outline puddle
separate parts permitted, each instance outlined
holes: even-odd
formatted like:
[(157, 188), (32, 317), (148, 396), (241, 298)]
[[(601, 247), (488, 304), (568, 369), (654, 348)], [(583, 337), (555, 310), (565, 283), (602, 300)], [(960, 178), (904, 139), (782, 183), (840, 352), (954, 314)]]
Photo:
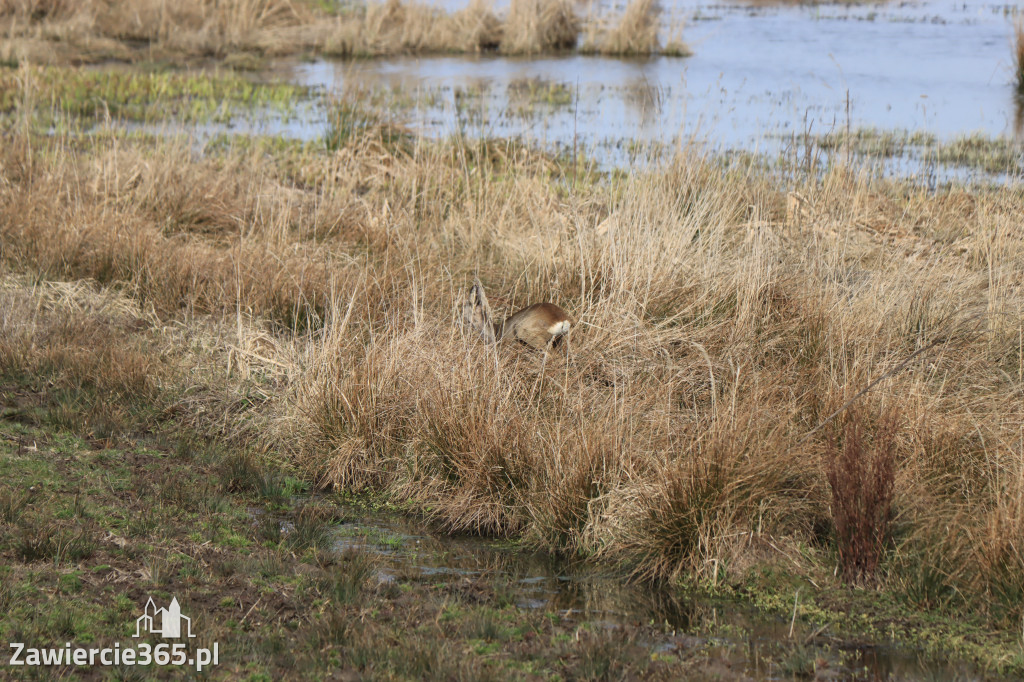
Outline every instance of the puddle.
[[(712, 656), (730, 661), (737, 675), (742, 671), (759, 679), (773, 679), (780, 672), (765, 662), (777, 658), (780, 643), (789, 642), (789, 620), (768, 618), (738, 604), (708, 599), (677, 599), (658, 589), (630, 586), (620, 578), (577, 567), (547, 556), (519, 552), (476, 538), (437, 537), (410, 521), (369, 516), (351, 508), (344, 510), (349, 521), (338, 525), (332, 534), (335, 551), (355, 550), (373, 555), (378, 563), (378, 579), (385, 584), (417, 576), (442, 584), (486, 579), (511, 590), (518, 608), (537, 609), (558, 613), (562, 620), (612, 628), (652, 623), (665, 631), (661, 640), (647, 642), (653, 652), (702, 647)], [(880, 643), (869, 644), (832, 640), (797, 622), (794, 634), (797, 642), (808, 640), (811, 656), (830, 647), (833, 660), (837, 651), (844, 651), (842, 678), (961, 680), (980, 677), (970, 666), (930, 660), (911, 651)]]

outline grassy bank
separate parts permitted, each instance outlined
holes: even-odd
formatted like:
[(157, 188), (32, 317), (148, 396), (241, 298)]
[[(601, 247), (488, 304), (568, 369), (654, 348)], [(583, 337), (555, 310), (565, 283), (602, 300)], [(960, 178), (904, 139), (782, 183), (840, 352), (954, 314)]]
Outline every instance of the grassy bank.
[(163, 606), (175, 597), (193, 624), (188, 653), (217, 643), (220, 663), (203, 671), (212, 679), (337, 679), (339, 675), (375, 679), (471, 678), (476, 679), (540, 679), (621, 676), (667, 679), (712, 677), (730, 664), (695, 641), (651, 655), (647, 642), (668, 637), (662, 629), (643, 625), (608, 629), (582, 622), (551, 610), (515, 608), (506, 576), (484, 576), (454, 581), (413, 570), (382, 578), (377, 555), (358, 550), (335, 551), (332, 538), (346, 519), (329, 500), (303, 501), (294, 495), (310, 491), (288, 466), (251, 455), (230, 439), (210, 438), (217, 424), (268, 383), (265, 378), (231, 376), (219, 353), (247, 323), (229, 331), (210, 317), (162, 326), (160, 317), (119, 292), (85, 283), (48, 283), (1, 275), (0, 280), (0, 504), (0, 637), (5, 643), (0, 675), (9, 680), (74, 676), (89, 679), (180, 679), (182, 668), (57, 666), (40, 669), (8, 666), (10, 641), (34, 647), (134, 647), (160, 638), (133, 639), (137, 619), (150, 596)]
[[(188, 652), (217, 643), (220, 663), (204, 671), (212, 679), (421, 679), (427, 676), (503, 679), (730, 679), (740, 672), (757, 676), (905, 679), (907, 672), (861, 652), (862, 637), (884, 642), (899, 627), (904, 643), (934, 655), (977, 660), (990, 669), (1005, 653), (977, 623), (950, 624), (865, 593), (811, 592), (799, 576), (774, 569), (751, 574), (742, 585), (711, 587), (713, 600), (701, 589), (694, 604), (667, 606), (675, 619), (685, 612), (687, 626), (657, 620), (607, 625), (557, 607), (518, 607), (519, 574), (493, 564), (485, 574), (458, 576), (418, 569), (418, 560), (397, 571), (371, 549), (377, 531), (360, 529), (357, 512), (326, 495), (309, 499), (310, 488), (288, 464), (258, 454), (220, 430), (276, 383), (270, 376), (229, 359), (240, 337), (266, 335), (256, 320), (241, 319), (229, 328), (212, 316), (168, 324), (114, 287), (102, 289), (88, 282), (42, 282), (3, 274), (0, 279), (0, 459), (6, 475), (0, 483), (0, 638), (40, 647), (123, 647), (160, 639), (133, 639), (136, 620), (150, 596), (162, 604), (177, 597), (197, 636)], [(46, 673), (101, 679), (179, 678), (180, 669), (125, 666), (82, 668), (59, 666)], [(770, 614), (794, 614), (796, 638), (768, 621), (724, 619), (737, 598)], [(1, 667), (10, 679), (39, 679), (38, 671), (6, 666)], [(389, 536), (382, 541), (392, 553), (403, 541)], [(781, 634), (766, 639), (765, 626)], [(795, 588), (798, 603), (785, 598)]]
[[(691, 148), (644, 174), (603, 176), (509, 141), (421, 140), (368, 119), (319, 145), (250, 141), (197, 154), (185, 141), (37, 133), (27, 124), (10, 126), (0, 155), (0, 263), (32, 281), (91, 281), (115, 288), (168, 337), (167, 353), (138, 352), (129, 362), (84, 354), (93, 367), (117, 367), (118, 373), (90, 390), (144, 404), (169, 390), (159, 362), (198, 347), (238, 385), (225, 394), (196, 379), (166, 409), (201, 421), (195, 426), (251, 453), (291, 462), (302, 481), (350, 492), (371, 492), (425, 515), (440, 528), (512, 538), (537, 548), (604, 562), (644, 578), (701, 587), (729, 585), (739, 590), (773, 566), (825, 592), (847, 585), (866, 587), (914, 612), (975, 622), (988, 651), (972, 650), (991, 669), (1020, 671), (1024, 588), (1024, 483), (1020, 403), (1023, 378), (1020, 188), (931, 190), (831, 169), (819, 176), (786, 180), (754, 166), (725, 163)], [(498, 313), (547, 299), (564, 306), (577, 321), (566, 351), (545, 356), (515, 346), (487, 347), (455, 324), (462, 296), (478, 275)], [(185, 332), (197, 318), (225, 327), (214, 339)], [(85, 421), (90, 438), (106, 439), (102, 413)], [(101, 331), (88, 330), (88, 348), (99, 354), (108, 345)], [(64, 365), (43, 358), (34, 374)], [(15, 349), (6, 366), (27, 363)], [(93, 381), (85, 370), (71, 382)]]
[[(171, 62), (218, 58), (240, 68), (257, 68), (263, 56), (320, 55), (343, 57), (370, 57), (403, 54), (500, 52), (506, 54), (538, 54), (575, 50), (583, 31), (600, 38), (588, 43), (588, 51), (612, 54), (654, 54), (662, 51), (656, 37), (659, 8), (639, 0), (627, 10), (619, 26), (609, 33), (600, 27), (588, 28), (570, 0), (512, 0), (506, 13), (499, 17), (488, 0), (475, 0), (462, 10), (450, 14), (427, 4), (397, 0), (352, 4), (319, 2), (311, 0), (188, 0), (172, 3), (149, 0), (72, 2), (61, 0), (5, 0), (0, 6), (0, 59), (13, 63), (20, 61), (56, 63), (146, 59)], [(679, 39), (673, 39), (663, 53), (683, 57), (689, 52)]]

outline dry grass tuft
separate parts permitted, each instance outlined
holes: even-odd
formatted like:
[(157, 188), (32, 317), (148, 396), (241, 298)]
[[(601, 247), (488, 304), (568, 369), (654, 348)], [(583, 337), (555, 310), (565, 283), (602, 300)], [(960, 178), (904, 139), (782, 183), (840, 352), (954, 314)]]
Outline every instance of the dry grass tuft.
[(661, 49), (658, 33), (661, 10), (659, 0), (631, 0), (623, 15), (616, 25), (599, 37), (598, 42), (585, 48), (586, 50), (608, 55), (634, 56), (655, 54)]
[[(271, 54), (292, 52), (303, 28), (315, 23), (317, 15), (305, 4), (286, 0), (187, 0), (172, 3), (159, 0), (132, 0), (129, 4), (107, 0), (87, 0), (70, 4), (57, 0), (30, 2), (8, 2), (6, 13), (0, 7), (0, 17), (10, 20), (8, 35), (57, 43), (58, 52), (78, 50), (87, 54), (100, 50), (94, 57), (125, 55), (123, 43), (143, 42), (163, 53), (175, 53), (194, 56), (223, 55), (236, 49)], [(313, 46), (307, 38), (298, 40), (299, 49)], [(44, 58), (43, 54), (31, 54), (32, 58)]]
[(151, 316), (145, 315), (131, 302), (111, 292), (98, 292), (84, 283), (46, 283), (31, 287), (16, 278), (5, 276), (0, 279), (0, 374), (24, 378), (28, 383), (46, 387), (60, 400), (48, 407), (48, 419), (56, 423), (75, 422), (90, 438), (108, 442), (119, 438), (132, 420), (129, 406), (149, 405), (157, 395), (164, 369), (159, 359), (147, 352), (144, 330), (150, 326)]
[(461, 50), (468, 52), (476, 52), (497, 50), (502, 41), (504, 29), (502, 23), (495, 14), (487, 0), (471, 0), (468, 6), (456, 14), (454, 18), (457, 25), (455, 34), (462, 37)]
[(662, 46), (659, 36), (662, 18), (661, 4), (656, 0), (631, 0), (622, 16), (617, 21), (599, 20), (588, 21), (585, 27), (585, 37), (581, 51), (585, 53), (613, 56), (636, 57), (660, 54), (666, 56), (683, 57), (693, 54), (681, 37), (681, 24), (671, 28), (669, 38), (666, 44)]
[(557, 0), (541, 5), (539, 0), (514, 1), (504, 21), (497, 17), (488, 0), (474, 0), (465, 8), (453, 14), (447, 14), (427, 5), (389, 0), (385, 3), (368, 4), (362, 18), (344, 20), (330, 33), (324, 46), (326, 53), (343, 56), (367, 56), (399, 53), (474, 52), (497, 50), (512, 54), (531, 54), (575, 48), (579, 25), (569, 0)]
[(241, 314), (228, 322), (192, 315), (187, 322), (169, 322), (150, 306), (141, 306), (118, 287), (100, 287), (89, 281), (51, 282), (6, 274), (0, 277), (0, 372), (50, 396), (47, 420), (81, 432), (96, 441), (110, 443), (143, 431), (151, 432), (171, 418), (176, 426), (253, 445), (253, 431), (266, 425), (252, 420), (253, 414), (242, 407), (266, 400), (265, 391), (286, 381), (295, 360), (285, 345), (276, 343), (259, 323)]
[(504, 24), (503, 39), (500, 46), (501, 51), (508, 54), (534, 54), (555, 51), (571, 50), (576, 47), (581, 28), (581, 22), (575, 11), (574, 3), (570, 0), (511, 0), (507, 17)]

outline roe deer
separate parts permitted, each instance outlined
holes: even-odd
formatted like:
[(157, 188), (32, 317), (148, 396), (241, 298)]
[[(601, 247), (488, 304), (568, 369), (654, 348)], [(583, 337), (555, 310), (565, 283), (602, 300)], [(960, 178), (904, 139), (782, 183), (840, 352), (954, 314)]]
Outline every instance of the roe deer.
[(477, 330), (483, 339), (492, 344), (508, 338), (516, 339), (534, 348), (543, 349), (556, 346), (570, 330), (573, 322), (566, 312), (558, 306), (547, 302), (534, 304), (519, 311), (498, 324), (492, 323), (491, 310), (482, 286), (479, 281), (475, 281), (463, 306), (463, 322)]

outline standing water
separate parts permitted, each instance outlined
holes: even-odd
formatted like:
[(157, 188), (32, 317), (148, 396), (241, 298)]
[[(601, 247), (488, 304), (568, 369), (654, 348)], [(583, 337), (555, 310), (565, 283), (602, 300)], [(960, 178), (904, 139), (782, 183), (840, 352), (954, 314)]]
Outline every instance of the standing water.
[[(961, 680), (979, 678), (978, 672), (969, 664), (940, 661), (887, 642), (866, 642), (833, 636), (829, 629), (760, 614), (752, 607), (730, 600), (677, 596), (667, 591), (624, 583), (620, 576), (609, 575), (553, 557), (510, 549), (478, 538), (435, 536), (429, 529), (410, 520), (365, 513), (343, 506), (343, 522), (334, 528), (333, 541), (336, 552), (362, 552), (372, 557), (377, 567), (376, 579), (383, 584), (419, 580), (440, 587), (470, 587), (478, 581), (510, 591), (514, 602), (519, 609), (541, 610), (558, 617), (561, 623), (616, 629), (644, 626), (651, 653), (698, 650), (709, 658), (726, 662), (731, 674), (763, 679), (777, 679), (780, 646), (795, 648), (813, 660), (831, 661), (831, 673), (841, 678), (878, 680), (899, 679)], [(841, 651), (841, 664), (834, 658)]]
[[(693, 56), (628, 59), (578, 55), (532, 59), (491, 56), (404, 57), (375, 60), (282, 65), (285, 78), (323, 88), (339, 97), (371, 94), (399, 120), (426, 135), (514, 136), (559, 149), (582, 148), (603, 166), (627, 165), (636, 150), (696, 140), (712, 151), (786, 152), (796, 138), (860, 129), (920, 132), (939, 143), (976, 133), (991, 138), (1012, 139), (1022, 119), (1012, 83), (1012, 33), (1016, 7), (979, 2), (926, 1), (827, 5), (679, 1), (664, 4), (661, 18), (663, 43), (680, 27)], [(308, 139), (322, 135), (328, 122), (324, 112), (284, 126), (286, 134)], [(607, 8), (610, 17), (622, 9)]]

